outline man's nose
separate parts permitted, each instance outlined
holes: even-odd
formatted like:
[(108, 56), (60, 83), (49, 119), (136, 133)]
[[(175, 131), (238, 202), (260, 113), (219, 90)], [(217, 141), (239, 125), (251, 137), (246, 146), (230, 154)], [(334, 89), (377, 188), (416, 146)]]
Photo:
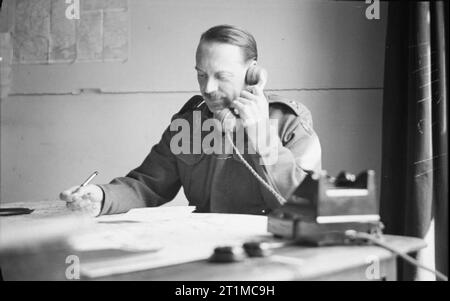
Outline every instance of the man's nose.
[(209, 78), (206, 83), (205, 89), (205, 93), (209, 94), (217, 91), (218, 87), (218, 84), (216, 80), (212, 78)]

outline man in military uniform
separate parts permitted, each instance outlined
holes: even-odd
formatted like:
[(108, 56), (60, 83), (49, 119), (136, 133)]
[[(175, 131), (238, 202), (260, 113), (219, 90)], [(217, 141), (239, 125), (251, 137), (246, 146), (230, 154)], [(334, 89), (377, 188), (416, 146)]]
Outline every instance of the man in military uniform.
[[(192, 97), (172, 119), (172, 123), (182, 120), (194, 130), (188, 141), (189, 152), (174, 152), (174, 139), (177, 133), (176, 127), (170, 126), (165, 130), (159, 143), (153, 146), (150, 153), (140, 166), (130, 172), (124, 177), (115, 178), (109, 184), (97, 185), (75, 186), (61, 193), (60, 198), (66, 202), (69, 208), (88, 212), (93, 216), (126, 212), (131, 208), (159, 206), (172, 200), (182, 186), (190, 205), (196, 206), (196, 212), (210, 212), (262, 214), (280, 206), (295, 187), (299, 185), (307, 173), (321, 170), (321, 150), (319, 140), (313, 129), (311, 116), (307, 108), (299, 103), (274, 95), (265, 94), (260, 85), (248, 86), (246, 82), (247, 71), (257, 63), (257, 52), (256, 43), (252, 35), (245, 31), (232, 26), (222, 25), (211, 28), (202, 34), (196, 53), (196, 69), (201, 95)], [(195, 123), (214, 118), (216, 113), (228, 108), (234, 112), (246, 134), (246, 144), (255, 151), (239, 155), (235, 149), (224, 154), (205, 151), (204, 147), (199, 151), (193, 151), (195, 140), (203, 139), (207, 133), (195, 131)], [(270, 147), (249, 135), (250, 130), (270, 121), (276, 121), (277, 127), (276, 131), (268, 132), (275, 144)], [(226, 133), (219, 134), (219, 139), (226, 139)], [(272, 163), (268, 158), (276, 158)]]

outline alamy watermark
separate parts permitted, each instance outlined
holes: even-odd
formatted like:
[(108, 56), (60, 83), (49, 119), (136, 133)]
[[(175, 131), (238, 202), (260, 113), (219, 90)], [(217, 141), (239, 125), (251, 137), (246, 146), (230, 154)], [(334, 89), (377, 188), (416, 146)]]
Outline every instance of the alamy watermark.
[(265, 122), (261, 122), (251, 126), (244, 126), (241, 119), (236, 119), (236, 125), (235, 130), (225, 132), (222, 124), (215, 118), (211, 118), (203, 120), (199, 111), (192, 112), (192, 128), (190, 123), (187, 119), (179, 118), (172, 121), (170, 125), (170, 130), (173, 134), (170, 143), (170, 150), (174, 155), (187, 154), (204, 154), (209, 155), (214, 154), (218, 155), (225, 154), (229, 155), (235, 152), (232, 144), (226, 136), (226, 132), (230, 136), (236, 149), (242, 154), (254, 154), (258, 153), (261, 157), (259, 161), (260, 165), (271, 165), (276, 163), (278, 159), (278, 119), (269, 119)]
[(80, 260), (78, 256), (74, 255), (70, 255), (66, 257), (65, 262), (65, 263), (69, 265), (66, 267), (65, 273), (66, 279), (71, 280), (79, 280), (80, 278)]
[(381, 278), (380, 265), (380, 260), (378, 256), (373, 255), (366, 257), (366, 264), (368, 264), (368, 265), (365, 271), (365, 275), (368, 280), (380, 280)]
[(380, 5), (379, 0), (365, 0), (365, 4), (369, 4), (366, 9), (365, 11), (365, 15), (368, 20), (372, 20), (374, 19), (379, 20), (380, 18)]
[(65, 11), (65, 15), (67, 19), (72, 20), (77, 19), (75, 20), (79, 20), (80, 18), (80, 0), (65, 0), (65, 4), (69, 4), (66, 9)]

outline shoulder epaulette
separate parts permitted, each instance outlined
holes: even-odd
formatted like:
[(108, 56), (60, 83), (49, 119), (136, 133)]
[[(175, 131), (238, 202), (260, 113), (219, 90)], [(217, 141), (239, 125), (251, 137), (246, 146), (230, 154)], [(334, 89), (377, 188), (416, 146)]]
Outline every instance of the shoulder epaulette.
[(267, 99), (270, 105), (271, 104), (275, 104), (279, 103), (284, 105), (291, 109), (297, 116), (300, 116), (302, 107), (300, 106), (302, 105), (293, 100), (290, 100), (280, 96), (272, 94), (269, 95), (267, 95)]
[(269, 105), (274, 104), (281, 104), (287, 107), (296, 115), (300, 117), (301, 124), (307, 132), (311, 134), (313, 130), (313, 125), (312, 116), (308, 108), (304, 105), (296, 101), (287, 99), (283, 97), (276, 95), (272, 94), (270, 95), (266, 95)]

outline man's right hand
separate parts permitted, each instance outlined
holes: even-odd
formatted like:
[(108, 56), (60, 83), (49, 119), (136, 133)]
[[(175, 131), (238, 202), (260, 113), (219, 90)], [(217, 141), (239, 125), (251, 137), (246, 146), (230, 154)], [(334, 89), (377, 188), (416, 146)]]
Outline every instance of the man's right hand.
[(89, 214), (91, 216), (95, 217), (99, 215), (101, 211), (104, 197), (104, 193), (102, 189), (96, 185), (90, 184), (83, 187), (77, 186), (72, 187), (60, 193), (60, 200), (65, 201), (68, 208), (74, 211), (78, 211)]

